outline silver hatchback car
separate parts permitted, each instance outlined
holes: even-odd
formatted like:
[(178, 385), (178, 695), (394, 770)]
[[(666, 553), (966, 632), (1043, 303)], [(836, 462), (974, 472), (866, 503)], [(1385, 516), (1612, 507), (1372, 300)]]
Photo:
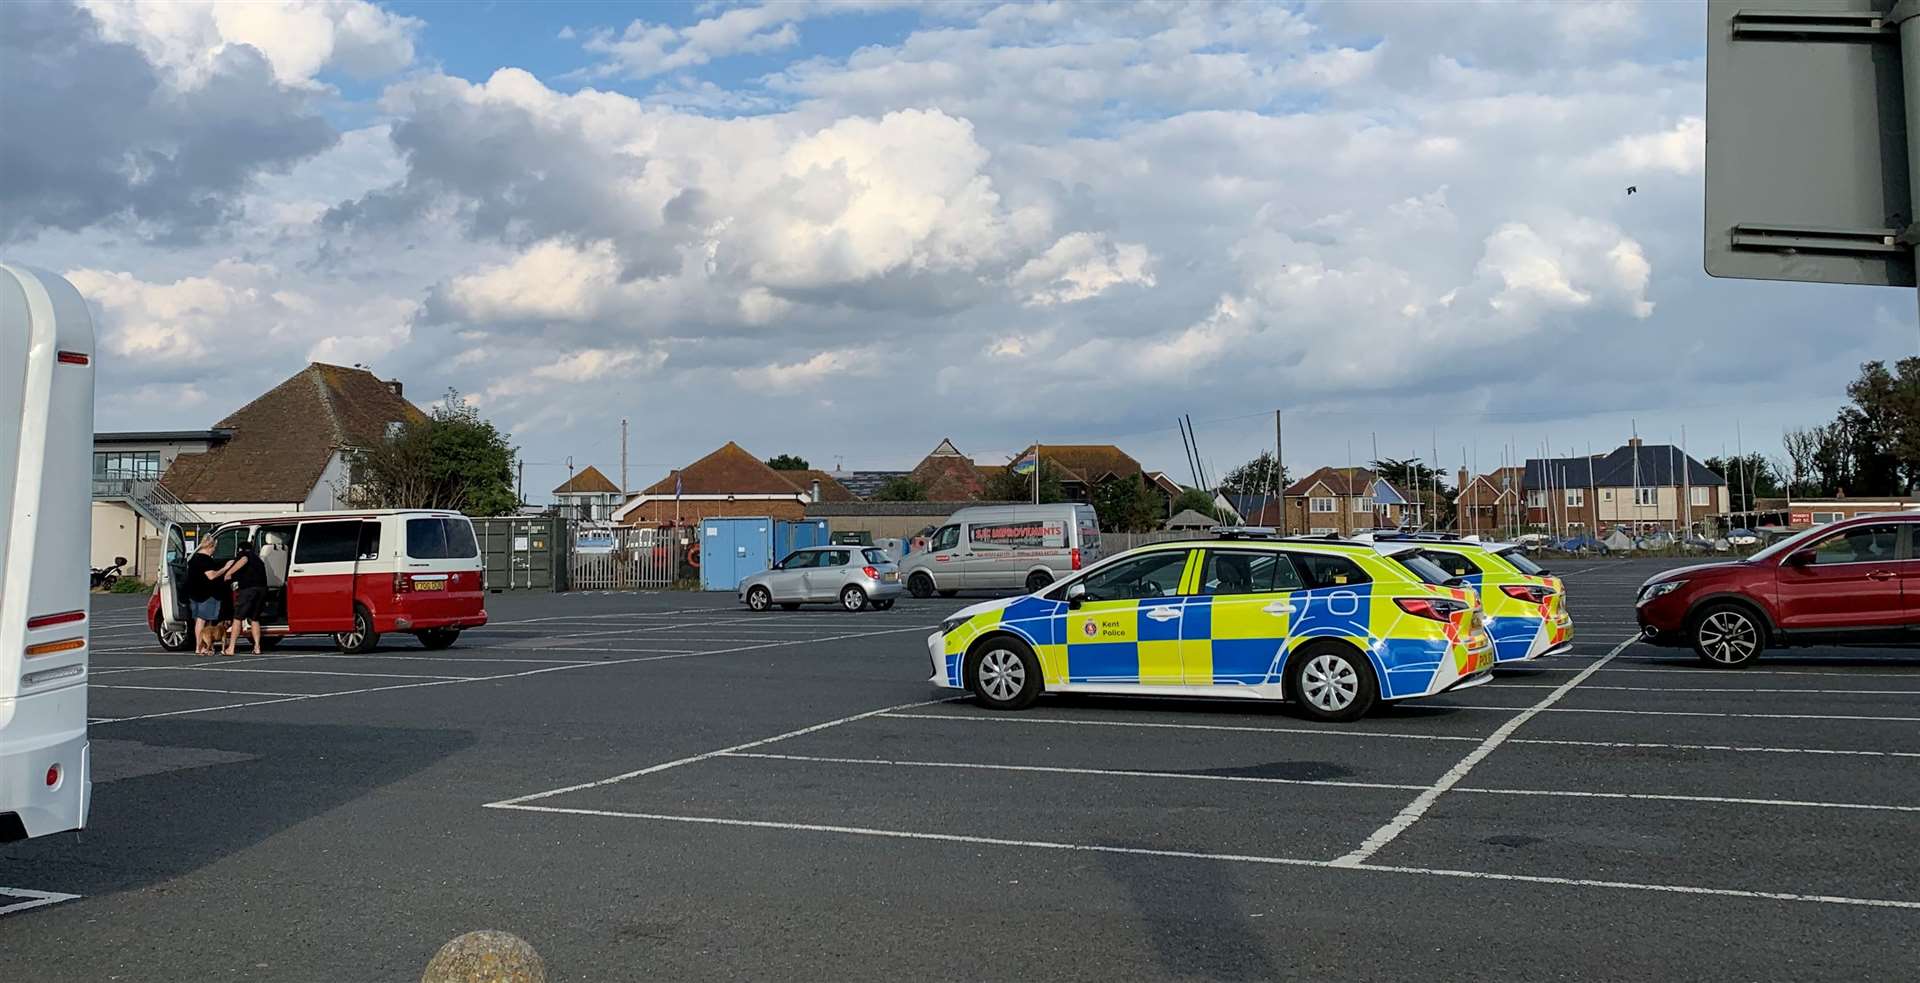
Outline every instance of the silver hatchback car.
[(790, 611), (807, 602), (832, 602), (849, 611), (858, 611), (870, 606), (882, 610), (889, 609), (904, 591), (896, 566), (884, 551), (873, 547), (827, 546), (797, 550), (767, 570), (743, 579), (738, 588), (739, 599), (754, 611), (764, 611), (776, 604)]

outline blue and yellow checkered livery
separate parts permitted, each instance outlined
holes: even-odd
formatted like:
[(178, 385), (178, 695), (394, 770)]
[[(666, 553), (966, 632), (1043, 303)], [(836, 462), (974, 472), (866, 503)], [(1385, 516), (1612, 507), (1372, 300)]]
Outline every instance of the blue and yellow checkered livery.
[[(1493, 652), (1471, 592), (1423, 584), (1396, 564), (1365, 547), (1266, 541), (1209, 544), (1216, 549), (1333, 552), (1352, 560), (1367, 574), (1366, 582), (1274, 592), (1235, 594), (1203, 591), (1199, 582), (1208, 545), (1164, 545), (1131, 552), (1185, 550), (1188, 557), (1177, 589), (1168, 596), (1121, 600), (1088, 600), (1076, 608), (1063, 599), (1063, 589), (977, 606), (928, 642), (936, 668), (931, 683), (952, 688), (966, 688), (967, 659), (980, 641), (996, 633), (1014, 634), (1034, 649), (1048, 691), (1178, 687), (1193, 695), (1281, 696), (1289, 654), (1308, 642), (1328, 638), (1344, 641), (1368, 656), (1383, 700), (1437, 694), (1491, 668)], [(1402, 598), (1439, 598), (1456, 602), (1462, 612), (1448, 620), (1416, 616), (1400, 606)]]
[(1422, 552), (1450, 573), (1456, 573), (1478, 595), (1486, 617), (1497, 663), (1518, 662), (1570, 652), (1574, 625), (1565, 603), (1565, 589), (1562, 580), (1544, 572), (1532, 573), (1517, 567), (1513, 545), (1444, 541), (1419, 544)]

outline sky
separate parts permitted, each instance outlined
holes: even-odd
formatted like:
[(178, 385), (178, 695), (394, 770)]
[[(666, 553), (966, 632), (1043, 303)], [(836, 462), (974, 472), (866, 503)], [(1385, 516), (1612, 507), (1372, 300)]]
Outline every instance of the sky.
[(774, 4), (448, 3), (126, 4), (88, 0), (0, 5), (0, 256), (64, 273), (91, 303), (100, 339), (99, 429), (205, 428), (311, 361), (367, 365), (424, 406), (454, 388), (521, 448), (531, 498), (589, 463), (618, 479), (621, 418), (628, 419), (633, 488), (732, 440), (763, 456), (794, 452), (827, 469), (907, 469), (944, 437), (986, 464), (1033, 443), (1119, 443), (1150, 468), (1188, 475), (1175, 418), (1192, 417), (1201, 455), (1217, 475), (1272, 444), (1279, 409), (1290, 471), (1402, 456), (1488, 471), (1506, 455), (1606, 451), (1637, 432), (1708, 456), (1741, 447), (1778, 455), (1781, 430), (1830, 419), (1862, 361), (1911, 355), (1920, 339), (1912, 291), (1710, 279), (1701, 269), (1705, 9), (1694, 3), (788, 3)]

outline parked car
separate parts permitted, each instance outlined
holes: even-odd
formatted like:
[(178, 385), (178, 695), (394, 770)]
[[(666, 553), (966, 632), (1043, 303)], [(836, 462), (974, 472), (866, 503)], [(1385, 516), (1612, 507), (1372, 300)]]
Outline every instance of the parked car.
[(1645, 639), (1657, 645), (1692, 648), (1705, 664), (1723, 669), (1748, 666), (1769, 648), (1811, 644), (1881, 644), (1912, 640), (1911, 617), (1902, 582), (1920, 583), (1920, 559), (1914, 559), (1920, 514), (1863, 516), (1813, 528), (1777, 542), (1746, 559), (1677, 568), (1648, 579), (1637, 592), (1637, 619)]
[(1486, 682), (1494, 662), (1492, 642), (1472, 590), (1432, 584), (1365, 544), (1295, 540), (1229, 540), (1154, 544), (1118, 555), (1039, 593), (978, 603), (955, 612), (926, 640), (933, 685), (971, 691), (979, 704), (1012, 711), (1029, 705), (1043, 692), (1291, 700), (1315, 719), (1345, 721), (1360, 718), (1378, 702), (1429, 696)]
[(1517, 543), (1476, 542), (1409, 537), (1374, 537), (1381, 549), (1397, 545), (1418, 545), (1420, 557), (1441, 568), (1450, 578), (1448, 582), (1468, 586), (1476, 592), (1485, 611), (1499, 664), (1513, 663), (1569, 653), (1572, 649), (1573, 623), (1566, 606), (1564, 583), (1526, 555), (1525, 547)]
[[(408, 632), (430, 650), (451, 647), (463, 630), (487, 624), (483, 563), (470, 520), (457, 512), (413, 510), (323, 511), (225, 523), (212, 531), (217, 561), (232, 559), (241, 540), (253, 540), (268, 578), (267, 597), (262, 621), (263, 649), (290, 635), (331, 635), (342, 652), (370, 652), (384, 633)], [(181, 527), (168, 525), (158, 584), (148, 603), (147, 620), (163, 649), (180, 652), (194, 645), (184, 582), (188, 551)]]
[(768, 569), (747, 577), (738, 586), (738, 599), (754, 611), (764, 611), (776, 604), (790, 611), (807, 602), (832, 602), (851, 612), (871, 606), (882, 611), (891, 607), (904, 591), (896, 564), (878, 547), (827, 546), (798, 549)]
[(1030, 594), (1101, 559), (1098, 516), (1091, 505), (1074, 503), (1031, 505), (979, 506), (958, 510), (931, 534), (927, 550), (910, 553), (900, 566), (907, 589), (917, 597), (953, 596), (963, 589), (1024, 590)]

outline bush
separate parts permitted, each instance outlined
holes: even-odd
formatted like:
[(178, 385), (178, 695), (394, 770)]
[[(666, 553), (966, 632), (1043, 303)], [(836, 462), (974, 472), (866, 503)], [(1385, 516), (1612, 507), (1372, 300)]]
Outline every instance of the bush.
[(122, 577), (114, 583), (109, 592), (115, 594), (141, 594), (148, 593), (151, 589), (150, 585), (136, 578), (130, 577)]

